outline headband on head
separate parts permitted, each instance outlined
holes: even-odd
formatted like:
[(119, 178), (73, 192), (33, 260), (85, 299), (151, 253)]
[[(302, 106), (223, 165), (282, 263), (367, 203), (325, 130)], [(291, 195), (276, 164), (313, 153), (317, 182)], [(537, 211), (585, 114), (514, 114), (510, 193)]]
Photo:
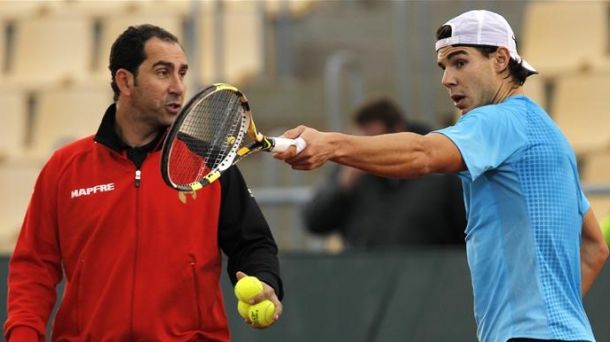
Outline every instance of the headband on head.
[(532, 73), (537, 74), (537, 70), (520, 56), (517, 51), (515, 36), (511, 27), (504, 17), (496, 13), (484, 10), (472, 10), (464, 13), (450, 20), (445, 25), (452, 27), (452, 32), (451, 37), (445, 38), (437, 41), (435, 46), (437, 52), (442, 48), (453, 45), (475, 45), (505, 47), (509, 50), (511, 58), (521, 63), (523, 67)]

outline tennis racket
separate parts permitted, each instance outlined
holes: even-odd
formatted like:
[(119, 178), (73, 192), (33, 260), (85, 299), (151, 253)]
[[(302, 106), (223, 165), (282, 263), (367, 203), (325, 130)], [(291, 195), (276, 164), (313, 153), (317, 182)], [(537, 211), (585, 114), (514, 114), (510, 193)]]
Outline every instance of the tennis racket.
[(260, 151), (282, 152), (294, 145), (298, 154), (305, 148), (305, 141), (299, 138), (291, 139), (280, 137), (267, 137), (257, 131), (251, 113), (249, 104), (245, 95), (231, 84), (218, 83), (205, 88), (191, 98), (178, 115), (170, 128), (162, 146), (161, 165), (162, 177), (167, 185), (179, 191), (194, 191), (212, 183), (220, 177), (222, 173), (247, 156)]

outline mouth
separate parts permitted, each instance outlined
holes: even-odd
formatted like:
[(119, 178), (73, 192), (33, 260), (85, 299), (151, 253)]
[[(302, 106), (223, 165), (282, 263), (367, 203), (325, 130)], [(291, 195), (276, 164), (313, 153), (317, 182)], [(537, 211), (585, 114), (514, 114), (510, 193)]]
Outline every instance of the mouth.
[(464, 105), (464, 100), (466, 97), (462, 95), (451, 95), (451, 98), (454, 102), (454, 106), (459, 109), (463, 109), (462, 108)]
[(170, 114), (175, 115), (179, 113), (182, 107), (181, 104), (177, 103), (171, 103), (166, 105), (166, 111)]

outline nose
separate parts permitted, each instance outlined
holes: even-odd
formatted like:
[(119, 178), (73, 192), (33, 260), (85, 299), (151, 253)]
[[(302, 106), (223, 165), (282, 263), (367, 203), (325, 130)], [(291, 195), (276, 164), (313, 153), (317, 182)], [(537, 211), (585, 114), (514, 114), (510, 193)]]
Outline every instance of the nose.
[(182, 75), (181, 75), (177, 73), (173, 75), (171, 85), (170, 83), (169, 92), (172, 94), (179, 95), (183, 95), (186, 91), (186, 84)]
[(456, 80), (452, 72), (448, 68), (444, 70), (441, 82), (443, 86), (449, 88), (452, 86), (456, 84)]

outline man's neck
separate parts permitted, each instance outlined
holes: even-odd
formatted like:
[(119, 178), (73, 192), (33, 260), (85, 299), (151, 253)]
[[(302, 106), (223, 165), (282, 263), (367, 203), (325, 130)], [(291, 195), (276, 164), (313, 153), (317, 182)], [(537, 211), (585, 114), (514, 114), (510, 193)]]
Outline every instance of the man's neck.
[(159, 132), (159, 130), (154, 128), (142, 121), (137, 119), (138, 116), (125, 107), (117, 103), (115, 130), (117, 134), (125, 144), (131, 147), (140, 147), (146, 145), (155, 139)]
[(515, 86), (512, 82), (508, 82), (504, 84), (503, 84), (497, 94), (494, 102), (495, 104), (504, 102), (507, 98), (512, 97), (510, 96), (524, 95), (524, 91), (522, 86)]

